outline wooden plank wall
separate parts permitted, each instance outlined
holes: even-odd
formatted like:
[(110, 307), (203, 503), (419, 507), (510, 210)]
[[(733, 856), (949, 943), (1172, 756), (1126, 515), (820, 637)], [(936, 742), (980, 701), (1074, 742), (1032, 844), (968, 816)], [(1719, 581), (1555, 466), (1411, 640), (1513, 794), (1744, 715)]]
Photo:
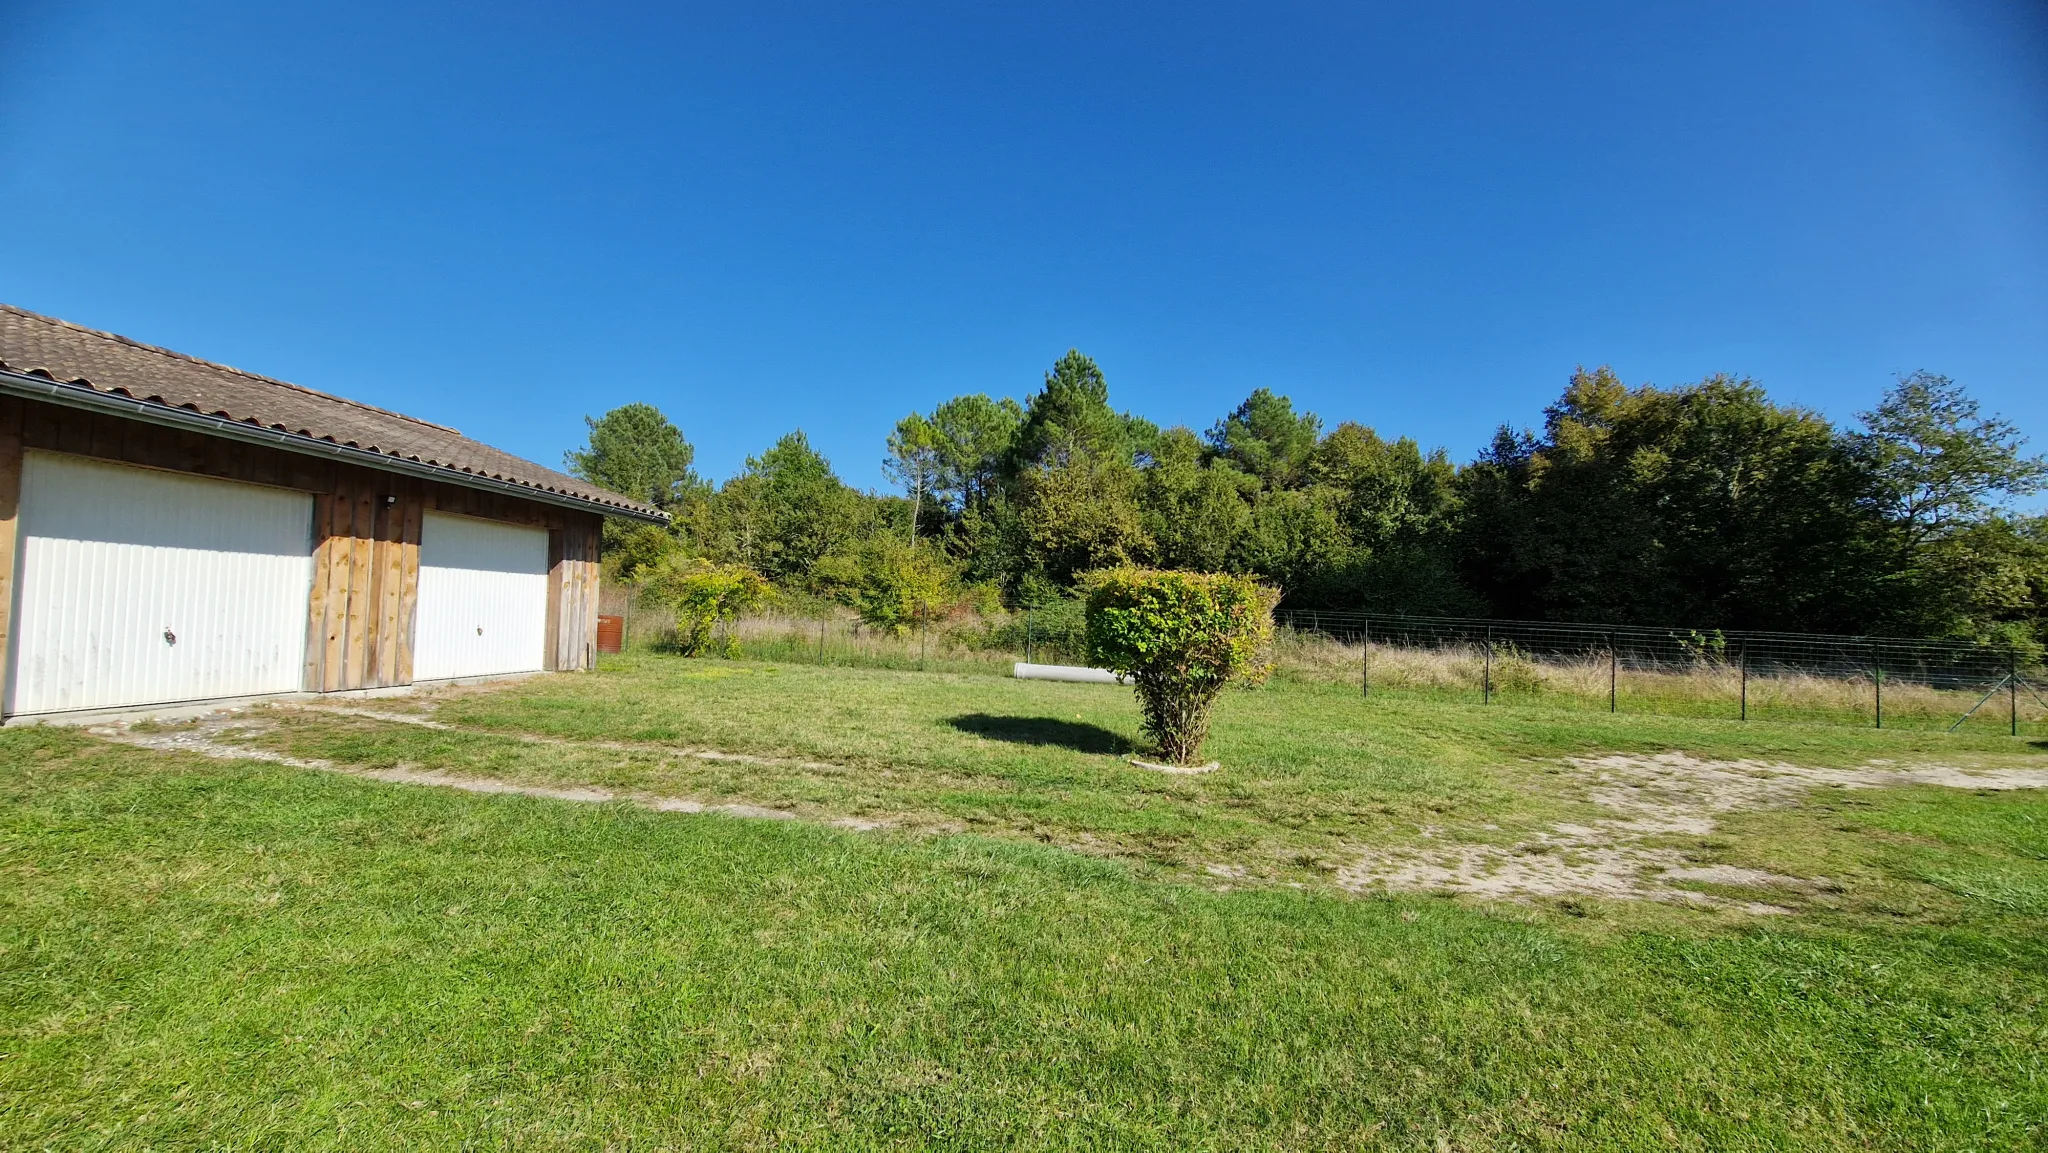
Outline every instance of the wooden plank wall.
[(599, 552), (600, 522), (594, 517), (589, 523), (551, 530), (549, 595), (551, 604), (547, 644), (550, 669), (561, 671), (593, 669), (596, 661), (596, 635), (600, 587)]
[(314, 495), (314, 579), (309, 609), (305, 686), (314, 691), (385, 687), (412, 683), (413, 617), (416, 601), (425, 481), (352, 469), (336, 478), (336, 491)]
[(314, 493), (313, 553), (314, 575), (308, 609), (305, 684), (310, 691), (333, 691), (403, 685), (412, 681), (412, 643), (423, 513), (434, 510), (549, 529), (551, 558), (547, 667), (566, 671), (594, 668), (601, 516), (484, 491), (33, 401), (0, 397), (0, 646), (8, 634), (21, 453), (30, 447)]

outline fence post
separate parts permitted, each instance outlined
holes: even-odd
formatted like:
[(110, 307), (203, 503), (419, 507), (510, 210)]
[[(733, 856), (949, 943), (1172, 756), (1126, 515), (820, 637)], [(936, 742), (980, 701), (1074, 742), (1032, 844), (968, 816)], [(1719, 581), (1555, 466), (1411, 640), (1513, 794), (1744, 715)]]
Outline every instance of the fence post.
[(1025, 651), (1026, 663), (1033, 663), (1033, 650), (1032, 646), (1033, 636), (1033, 616), (1034, 610), (1027, 605), (1026, 653)]
[(1492, 626), (1489, 625), (1486, 631), (1485, 646), (1485, 660), (1483, 676), (1483, 703), (1490, 703), (1491, 689), (1491, 668), (1493, 656)]
[(1882, 729), (1883, 712), (1882, 707), (1882, 694), (1883, 674), (1879, 644), (1873, 642), (1871, 646), (1871, 661), (1874, 690), (1874, 728)]
[(2009, 719), (2010, 735), (2017, 737), (2017, 670), (2016, 647), (2008, 647), (2008, 672), (2007, 683), (2009, 695)]
[(1618, 660), (1614, 633), (1610, 632), (1607, 637), (1610, 657), (1610, 714), (1618, 713)]
[(826, 663), (826, 636), (827, 622), (821, 618), (819, 622), (819, 640), (818, 653), (821, 666)]
[(621, 632), (621, 649), (622, 653), (631, 651), (631, 625), (632, 611), (635, 597), (633, 586), (627, 585), (624, 589), (626, 600), (624, 616)]
[(1745, 639), (1739, 646), (1740, 682), (1740, 720), (1747, 722), (1747, 682), (1748, 676), (1747, 653), (1747, 643)]
[(929, 642), (928, 622), (920, 618), (919, 626), (920, 638), (920, 671), (925, 671), (928, 658)]
[(1363, 619), (1362, 670), (1362, 697), (1369, 697), (1370, 685), (1370, 647), (1371, 641), (1369, 616)]

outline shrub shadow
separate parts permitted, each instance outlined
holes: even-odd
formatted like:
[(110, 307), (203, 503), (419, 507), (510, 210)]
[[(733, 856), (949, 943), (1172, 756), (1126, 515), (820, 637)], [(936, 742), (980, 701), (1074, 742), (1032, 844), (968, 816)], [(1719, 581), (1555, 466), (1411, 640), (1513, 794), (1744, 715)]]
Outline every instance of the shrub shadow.
[(981, 713), (973, 713), (950, 718), (947, 722), (959, 731), (989, 739), (1036, 746), (1057, 746), (1083, 753), (1117, 755), (1136, 751), (1135, 746), (1123, 735), (1094, 724), (1043, 717), (1000, 716)]

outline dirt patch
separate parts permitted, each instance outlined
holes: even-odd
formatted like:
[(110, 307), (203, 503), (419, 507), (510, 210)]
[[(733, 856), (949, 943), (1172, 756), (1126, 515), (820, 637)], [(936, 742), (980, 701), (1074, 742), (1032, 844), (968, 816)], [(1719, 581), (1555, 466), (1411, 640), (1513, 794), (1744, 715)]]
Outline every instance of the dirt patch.
[(1800, 878), (1732, 866), (1696, 864), (1679, 851), (1647, 843), (1652, 837), (1712, 834), (1722, 813), (1795, 805), (1815, 788), (1863, 789), (1915, 784), (1971, 789), (2048, 788), (2048, 770), (1965, 770), (1943, 766), (1894, 767), (1880, 763), (1845, 769), (1814, 768), (1759, 761), (1706, 761), (1677, 752), (1645, 756), (1617, 755), (1566, 760), (1583, 777), (1586, 799), (1615, 815), (1583, 824), (1561, 823), (1512, 845), (1457, 843), (1371, 851), (1337, 873), (1338, 884), (1354, 891), (1384, 890), (1435, 891), (1498, 899), (1581, 896), (1652, 900), (1731, 908), (1764, 915), (1789, 911), (1765, 901), (1733, 899), (1682, 886), (1697, 883), (1729, 888), (1803, 889), (1826, 885), (1826, 878)]
[[(580, 803), (625, 803), (663, 813), (715, 813), (751, 819), (798, 820), (798, 813), (745, 803), (700, 801), (688, 798), (607, 789), (594, 786), (551, 786), (448, 773), (404, 764), (378, 770), (316, 759), (297, 758), (239, 742), (274, 727), (260, 720), (224, 713), (183, 728), (138, 730), (127, 724), (95, 725), (86, 731), (117, 743), (164, 751), (186, 752), (226, 760), (255, 760), (397, 784), (431, 786), (487, 795), (515, 795)], [(453, 728), (424, 718), (356, 709), (329, 709), (336, 712), (443, 729)], [(823, 823), (867, 832), (888, 826), (886, 821), (841, 817)], [(686, 750), (676, 755), (703, 755), (703, 750)]]
[(229, 714), (214, 714), (187, 726), (171, 729), (151, 727), (139, 730), (129, 723), (112, 723), (88, 726), (85, 732), (118, 743), (163, 751), (186, 752), (222, 759), (254, 760), (303, 768), (336, 769), (333, 764), (321, 760), (297, 758), (267, 750), (231, 743), (235, 738), (258, 735), (272, 727)]
[(277, 704), (271, 708), (364, 718), (381, 722), (406, 724), (430, 729), (499, 737), (527, 744), (598, 749), (621, 752), (653, 753), (709, 761), (804, 768), (812, 770), (837, 771), (843, 767), (829, 763), (728, 752), (698, 747), (658, 745), (611, 741), (590, 741), (543, 735), (468, 728), (443, 722), (418, 714), (398, 713), (348, 706), (320, 704)]
[(280, 704), (272, 707), (285, 710), (322, 713), (363, 718), (389, 723), (396, 723), (443, 731), (454, 731), (457, 727), (434, 720), (425, 715), (414, 713), (394, 712), (349, 706), (324, 704), (314, 705)]

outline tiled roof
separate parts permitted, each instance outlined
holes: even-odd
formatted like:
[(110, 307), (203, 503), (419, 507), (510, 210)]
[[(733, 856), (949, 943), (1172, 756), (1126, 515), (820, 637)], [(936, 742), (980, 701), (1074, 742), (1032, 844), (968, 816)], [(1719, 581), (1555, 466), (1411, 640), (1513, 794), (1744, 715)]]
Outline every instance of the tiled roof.
[(454, 429), (45, 316), (0, 303), (0, 369), (280, 431), (584, 501), (597, 506), (644, 514), (657, 513), (652, 507), (466, 438)]

